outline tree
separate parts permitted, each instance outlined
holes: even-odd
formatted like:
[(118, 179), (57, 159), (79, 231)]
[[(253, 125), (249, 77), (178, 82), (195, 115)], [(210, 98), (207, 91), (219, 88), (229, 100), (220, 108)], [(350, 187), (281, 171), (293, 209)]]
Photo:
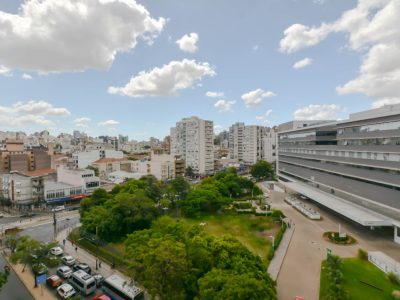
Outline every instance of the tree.
[(190, 178), (194, 178), (195, 176), (195, 174), (193, 168), (190, 166), (188, 166), (185, 170), (185, 176)]
[(1, 291), (3, 286), (6, 284), (7, 280), (7, 275), (2, 272), (0, 272), (0, 293)]
[(273, 288), (268, 285), (266, 281), (254, 278), (251, 274), (247, 273), (243, 274), (238, 274), (229, 270), (213, 269), (203, 277), (198, 280), (200, 299), (209, 300), (229, 299), (236, 300), (244, 300), (249, 299), (253, 300), (260, 299), (276, 299), (276, 294)]
[(90, 165), (86, 167), (88, 168), (86, 169), (93, 170), (95, 175), (95, 176), (99, 176), (99, 169), (96, 167)]
[(257, 181), (266, 180), (270, 180), (274, 178), (274, 172), (273, 168), (271, 164), (265, 161), (260, 160), (253, 165), (251, 169), (251, 174)]
[(126, 242), (126, 256), (131, 262), (131, 266), (133, 273), (133, 277), (140, 282), (148, 291), (153, 297), (158, 296), (162, 299), (186, 299), (185, 284), (186, 280), (191, 277), (188, 266), (184, 244), (167, 238), (158, 238), (152, 237), (145, 241), (141, 237), (135, 239), (142, 233), (138, 232), (130, 237)]
[(191, 191), (187, 196), (185, 200), (181, 201), (182, 212), (187, 216), (192, 217), (196, 216), (202, 212), (214, 213), (220, 209), (223, 204), (227, 203), (225, 198), (223, 198), (215, 186), (202, 186), (197, 188)]
[(335, 255), (328, 256), (327, 263), (328, 273), (329, 282), (327, 294), (327, 300), (343, 300), (348, 298), (346, 292), (343, 288), (343, 278), (342, 269), (343, 265), (342, 261), (340, 257)]
[(185, 199), (190, 190), (190, 185), (183, 177), (179, 176), (178, 176), (170, 182), (170, 186), (173, 193), (173, 194), (177, 195), (179, 199)]

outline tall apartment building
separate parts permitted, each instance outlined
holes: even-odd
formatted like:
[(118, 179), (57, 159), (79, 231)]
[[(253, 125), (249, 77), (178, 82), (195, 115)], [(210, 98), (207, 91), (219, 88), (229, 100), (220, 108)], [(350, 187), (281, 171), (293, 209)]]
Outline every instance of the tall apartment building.
[(170, 137), (171, 145), (171, 154), (174, 155), (181, 156), (185, 161), (186, 167), (190, 167), (198, 174), (209, 174), (213, 173), (214, 169), (213, 142), (214, 135), (213, 132), (213, 122), (211, 121), (203, 120), (197, 117), (183, 118), (181, 121), (176, 123), (176, 127), (171, 128), (171, 133)]
[(359, 113), (351, 114), (348, 120), (328, 123), (306, 127), (278, 133), (278, 175), (287, 187), (302, 194), (348, 218), (364, 226), (372, 227), (377, 226), (394, 226), (394, 240), (400, 244), (400, 105), (394, 105)]
[(240, 122), (238, 122), (234, 124), (229, 128), (229, 136), (228, 140), (229, 154), (229, 158), (238, 160), (239, 161), (243, 161), (243, 152), (244, 132), (245, 124)]
[(263, 139), (265, 135), (266, 129), (265, 127), (256, 125), (250, 125), (244, 127), (243, 151), (243, 161), (245, 165), (251, 165), (255, 164), (259, 160), (263, 160)]
[(263, 143), (263, 160), (264, 160), (270, 163), (274, 163), (276, 160), (277, 137), (277, 135), (276, 127), (272, 128), (267, 128), (264, 136), (262, 141)]

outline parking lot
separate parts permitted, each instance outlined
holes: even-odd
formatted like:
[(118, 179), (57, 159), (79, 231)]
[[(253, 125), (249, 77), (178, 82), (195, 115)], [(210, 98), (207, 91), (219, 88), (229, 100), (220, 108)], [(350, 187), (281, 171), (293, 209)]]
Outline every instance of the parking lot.
[[(75, 258), (75, 264), (70, 266), (67, 266), (72, 270), (70, 271), (74, 272), (74, 266), (76, 267), (78, 265), (84, 263), (82, 264), (87, 264), (90, 269), (90, 275), (100, 274), (102, 273), (97, 270), (88, 264), (90, 263), (84, 261), (78, 257), (74, 257), (73, 254), (75, 253), (69, 253), (63, 252), (63, 254), (58, 256), (61, 258), (61, 257), (69, 255)], [(47, 279), (48, 278), (53, 275), (58, 275), (64, 283), (69, 283), (69, 280), (64, 278), (58, 274), (57, 273), (57, 269), (61, 267), (65, 267), (65, 265), (62, 261), (58, 266), (53, 268), (49, 268), (47, 275)], [(94, 293), (90, 294), (89, 296), (85, 296), (81, 295), (81, 299), (93, 299), (94, 296), (102, 294), (101, 285), (98, 285)], [(52, 292), (57, 298), (62, 298), (57, 294), (56, 290), (56, 287), (53, 288), (46, 284), (46, 288)], [(75, 287), (74, 289), (76, 290), (77, 294), (79, 294), (79, 292)], [(59, 247), (63, 248), (63, 245)]]

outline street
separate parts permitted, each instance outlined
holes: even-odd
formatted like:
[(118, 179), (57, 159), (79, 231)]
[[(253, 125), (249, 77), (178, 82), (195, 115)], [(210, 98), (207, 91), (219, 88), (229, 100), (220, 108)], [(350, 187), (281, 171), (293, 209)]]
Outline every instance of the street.
[[(3, 286), (1, 291), (0, 294), (0, 300), (25, 300), (33, 299), (32, 297), (26, 288), (21, 282), (19, 278), (16, 275), (12, 269), (8, 278), (7, 283)], [(0, 254), (0, 269), (1, 271), (5, 270), (3, 269), (6, 264), (6, 262), (2, 254)]]

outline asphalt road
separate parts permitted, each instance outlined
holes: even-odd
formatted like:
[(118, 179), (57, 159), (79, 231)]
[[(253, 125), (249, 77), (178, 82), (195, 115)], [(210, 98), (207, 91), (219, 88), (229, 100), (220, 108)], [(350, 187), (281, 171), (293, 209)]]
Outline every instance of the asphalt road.
[[(11, 273), (8, 277), (7, 283), (3, 286), (1, 291), (0, 294), (0, 300), (28, 300), (33, 299), (29, 292), (28, 291), (13, 271), (11, 269)], [(3, 269), (6, 264), (6, 262), (1, 254), (0, 255), (0, 268), (3, 272)]]

